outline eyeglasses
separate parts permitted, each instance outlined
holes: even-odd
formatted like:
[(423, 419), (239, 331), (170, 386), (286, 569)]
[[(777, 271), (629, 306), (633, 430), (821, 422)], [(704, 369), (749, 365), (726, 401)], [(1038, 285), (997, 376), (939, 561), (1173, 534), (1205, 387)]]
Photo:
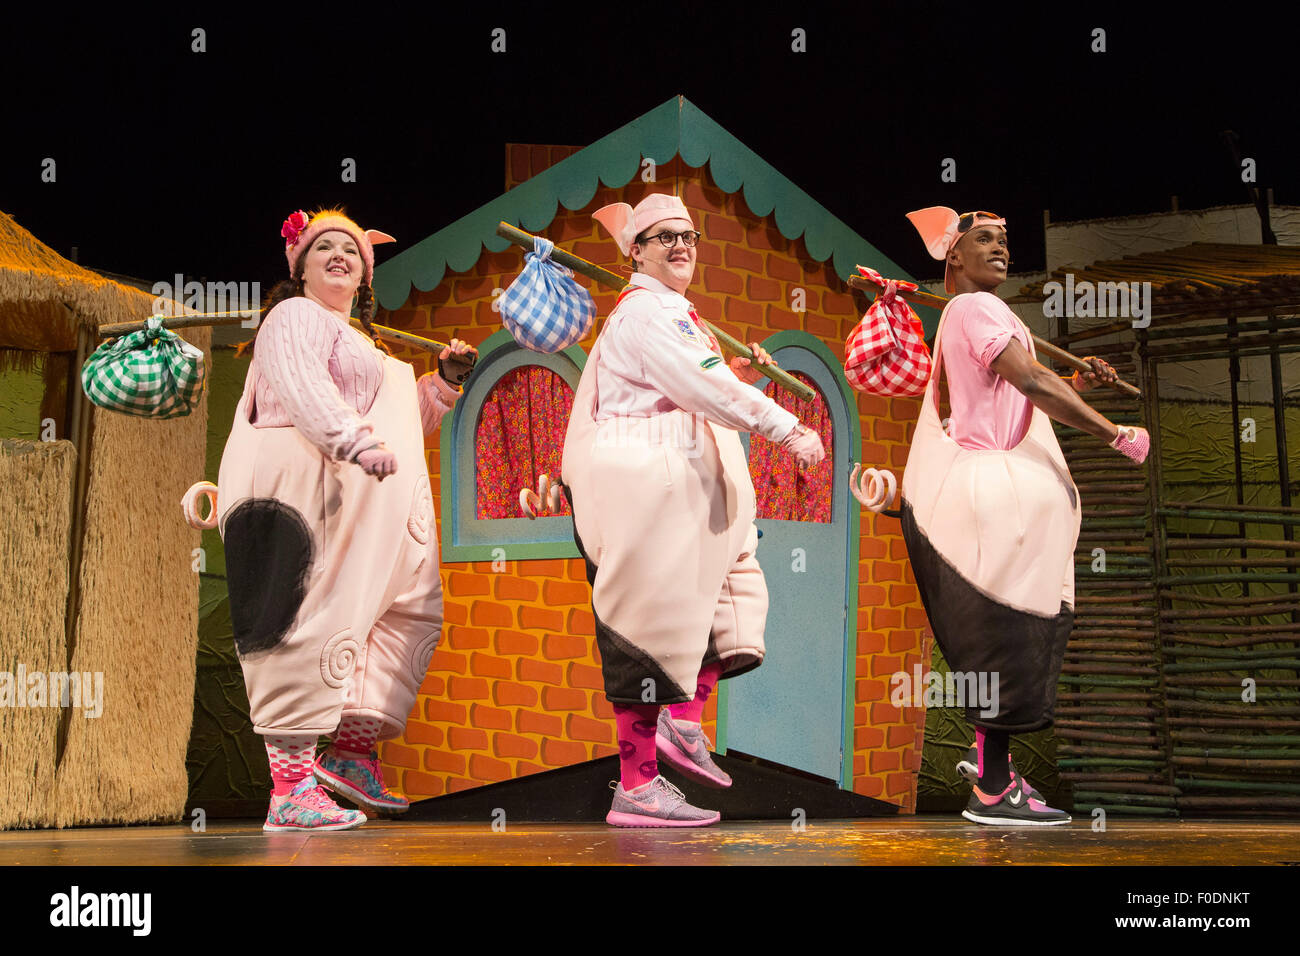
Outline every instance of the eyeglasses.
[(665, 231), (646, 238), (643, 242), (647, 243), (653, 239), (658, 239), (665, 248), (671, 248), (675, 246), (679, 237), (687, 248), (696, 246), (702, 234), (697, 231), (687, 231), (679, 233)]
[(997, 214), (984, 211), (962, 213), (959, 217), (957, 232), (962, 234), (970, 230), (975, 223), (977, 218), (996, 220), (1003, 218)]

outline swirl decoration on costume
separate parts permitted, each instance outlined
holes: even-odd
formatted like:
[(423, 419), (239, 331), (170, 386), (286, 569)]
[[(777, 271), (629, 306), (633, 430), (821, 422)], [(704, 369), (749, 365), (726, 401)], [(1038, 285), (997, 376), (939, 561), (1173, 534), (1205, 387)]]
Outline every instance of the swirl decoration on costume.
[(855, 463), (849, 482), (851, 492), (863, 506), (875, 512), (880, 512), (892, 506), (896, 493), (896, 479), (892, 472), (886, 469), (867, 468), (863, 471), (860, 463)]
[(321, 654), (321, 676), (326, 685), (333, 688), (342, 688), (351, 677), (355, 669), (361, 649), (359, 642), (352, 636), (350, 630), (344, 629), (329, 639), (325, 644)]
[(432, 657), (440, 641), (441, 630), (436, 630), (417, 643), (412, 649), (410, 659), (411, 670), (417, 684), (422, 683), (428, 671)]
[[(201, 481), (191, 486), (184, 495), (181, 503), (186, 522), (193, 528), (201, 530), (209, 530), (217, 527), (217, 503), (218, 487), (211, 482)], [(209, 500), (209, 512), (206, 518), (202, 517), (199, 501), (203, 496)]]
[(407, 525), (408, 530), (411, 535), (419, 544), (424, 545), (428, 543), (433, 522), (433, 508), (430, 483), (427, 474), (421, 476), (415, 487), (411, 510)]
[(538, 517), (558, 513), (562, 507), (560, 482), (552, 484), (548, 475), (544, 473), (538, 477), (538, 489), (535, 493), (531, 488), (520, 489), (519, 498), (521, 510), (531, 520)]

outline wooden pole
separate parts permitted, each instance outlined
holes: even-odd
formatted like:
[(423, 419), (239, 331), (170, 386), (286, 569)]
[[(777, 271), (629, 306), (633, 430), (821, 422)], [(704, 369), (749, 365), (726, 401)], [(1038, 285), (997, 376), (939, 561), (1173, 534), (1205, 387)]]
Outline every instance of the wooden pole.
[[(1036, 349), (1040, 355), (1044, 355), (1079, 371), (1087, 372), (1093, 370), (1090, 365), (1067, 351), (1031, 333)], [(948, 303), (947, 298), (920, 290), (914, 291), (900, 291), (896, 295), (909, 302), (941, 309)], [(850, 276), (847, 281), (848, 286), (869, 293), (878, 293), (882, 291), (879, 285), (862, 276)], [(1132, 397), (1141, 397), (1141, 391), (1127, 382), (1118, 379), (1115, 383), (1105, 383), (1114, 389)]]
[[(248, 311), (195, 314), (171, 317), (162, 316), (164, 327), (170, 330), (196, 327), (241, 324), (249, 318)], [(372, 329), (383, 338), (401, 342), (436, 355), (448, 347), (447, 343), (372, 323)], [(102, 325), (98, 331), (100, 338), (116, 337), (140, 330), (146, 326), (148, 320)], [(450, 356), (445, 364), (449, 366), (462, 366), (466, 372), (474, 367), (477, 356), (472, 354)], [(351, 318), (350, 325), (364, 331), (359, 319)]]
[[(629, 284), (627, 279), (564, 250), (557, 246), (551, 253), (552, 260), (609, 288), (620, 291)], [(813, 390), (780, 368), (753, 364), (752, 368), (806, 401), (811, 401), (816, 394)], [(496, 234), (528, 251), (534, 251), (535, 237), (502, 221), (497, 225)], [(752, 359), (754, 354), (749, 348), (707, 320), (702, 320), (723, 347), (741, 357)]]

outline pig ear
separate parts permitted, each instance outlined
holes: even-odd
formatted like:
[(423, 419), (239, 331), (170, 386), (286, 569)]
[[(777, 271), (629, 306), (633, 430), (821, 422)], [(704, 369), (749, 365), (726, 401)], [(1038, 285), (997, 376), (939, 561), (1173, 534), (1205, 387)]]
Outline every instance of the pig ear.
[(593, 218), (602, 225), (615, 241), (623, 255), (628, 256), (632, 242), (636, 238), (633, 226), (634, 209), (628, 203), (616, 203), (603, 207), (592, 214)]
[(365, 234), (372, 246), (396, 241), (396, 238), (381, 231), (371, 229), (366, 231)]
[(906, 215), (919, 233), (929, 253), (934, 259), (941, 260), (945, 258), (952, 238), (955, 234), (959, 218), (958, 213), (949, 207), (935, 206), (911, 212)]

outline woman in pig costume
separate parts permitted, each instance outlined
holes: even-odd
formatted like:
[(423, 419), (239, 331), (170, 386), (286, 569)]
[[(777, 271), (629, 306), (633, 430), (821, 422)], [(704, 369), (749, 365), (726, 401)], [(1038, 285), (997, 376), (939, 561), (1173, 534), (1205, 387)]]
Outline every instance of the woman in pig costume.
[[(339, 808), (322, 785), (371, 810), (401, 812), (409, 802), (385, 788), (375, 742), (400, 735), (440, 636), (443, 608), (433, 507), (424, 454), (424, 435), (435, 430), (460, 393), (438, 372), (416, 379), (412, 367), (386, 353), (371, 331), (374, 245), (393, 238), (361, 227), (335, 209), (311, 216), (297, 211), (281, 227), (291, 279), (271, 291), (255, 338), (255, 353), (221, 462), (215, 515), (225, 548), (234, 640), (244, 674), (254, 730), (264, 737), (274, 786), (264, 830), (347, 830), (366, 822), (364, 812)], [(472, 349), (454, 339), (438, 363)], [(348, 324), (354, 300), (367, 335)], [(319, 736), (332, 736), (331, 746), (316, 757)], [(194, 488), (186, 511), (194, 510)]]

